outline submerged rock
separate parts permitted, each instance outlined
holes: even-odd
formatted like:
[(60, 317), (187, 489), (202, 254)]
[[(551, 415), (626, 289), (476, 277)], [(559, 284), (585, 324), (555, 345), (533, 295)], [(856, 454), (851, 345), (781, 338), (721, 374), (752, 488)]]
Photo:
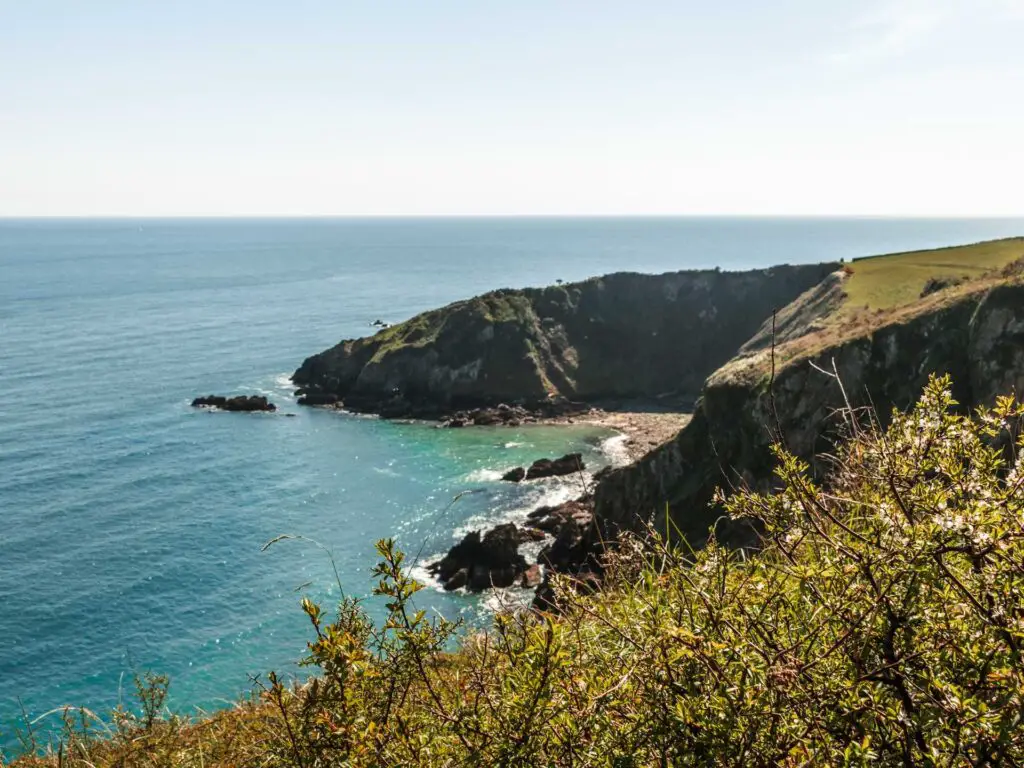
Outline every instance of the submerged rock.
[(264, 396), (260, 395), (242, 395), (230, 397), (210, 395), (196, 398), (190, 403), (194, 407), (205, 407), (228, 411), (245, 412), (268, 411), (275, 411), (277, 407)]

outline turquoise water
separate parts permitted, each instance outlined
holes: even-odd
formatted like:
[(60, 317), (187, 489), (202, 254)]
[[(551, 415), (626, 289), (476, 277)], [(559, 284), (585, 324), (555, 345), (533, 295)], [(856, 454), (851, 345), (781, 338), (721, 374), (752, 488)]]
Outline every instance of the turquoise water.
[[(468, 527), (522, 514), (536, 504), (572, 493), (565, 483), (516, 488), (495, 481), (497, 471), (543, 456), (581, 448), (595, 467), (608, 460), (606, 433), (593, 427), (447, 430), (296, 408), (286, 377), (305, 357), (345, 337), (365, 335), (376, 317), (393, 322), (428, 308), (496, 287), (544, 284), (618, 270), (656, 271), (713, 266), (740, 268), (831, 259), (1024, 233), (1024, 221), (680, 219), (573, 220), (561, 219), (379, 220), (0, 221), (0, 745), (10, 747), (22, 706), (32, 718), (65, 703), (101, 709), (115, 704), (133, 669), (163, 671), (172, 677), (172, 705), (179, 710), (217, 706), (250, 687), (248, 677), (271, 669), (295, 673), (308, 636), (296, 586), (329, 601), (337, 598), (329, 563), (317, 548), (286, 541), (262, 553), (260, 545), (282, 532), (314, 536), (333, 550), (347, 592), (366, 594), (375, 539), (394, 534), (405, 549), (428, 557), (442, 552)], [(259, 391), (271, 395), (285, 413), (252, 415), (197, 412), (187, 404), (197, 394)], [(422, 592), (420, 605), (475, 619), (486, 612), (478, 597)], [(448, 508), (455, 493), (475, 491)]]

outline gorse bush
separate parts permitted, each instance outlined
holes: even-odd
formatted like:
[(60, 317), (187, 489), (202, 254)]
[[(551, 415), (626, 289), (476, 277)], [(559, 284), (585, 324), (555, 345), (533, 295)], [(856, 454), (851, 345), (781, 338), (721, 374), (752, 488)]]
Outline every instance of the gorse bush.
[(721, 500), (732, 517), (753, 519), (764, 537), (761, 552), (746, 557), (714, 543), (695, 553), (626, 539), (609, 559), (605, 591), (595, 595), (575, 595), (566, 581), (558, 585), (565, 608), (561, 616), (499, 615), (487, 633), (463, 634), (455, 624), (413, 608), (417, 585), (390, 541), (380, 542), (377, 592), (388, 599), (388, 619), (375, 627), (355, 601), (344, 602), (330, 620), (314, 602), (303, 602), (314, 635), (307, 660), (317, 674), (303, 686), (287, 686), (272, 676), (259, 704), (238, 712), (235, 740), (195, 738), (203, 723), (180, 726), (165, 747), (127, 750), (144, 735), (154, 745), (165, 723), (140, 723), (124, 740), (85, 744), (69, 765), (422, 765), (693, 766), (712, 765), (1019, 765), (1024, 763), (1024, 690), (1021, 646), (1024, 641), (1024, 471), (1018, 425), (1024, 410), (1009, 398), (970, 417), (955, 413), (948, 380), (934, 379), (910, 414), (894, 413), (887, 429), (846, 414), (852, 435), (835, 453), (827, 483), (815, 483), (806, 464), (778, 447), (778, 492), (739, 491)]

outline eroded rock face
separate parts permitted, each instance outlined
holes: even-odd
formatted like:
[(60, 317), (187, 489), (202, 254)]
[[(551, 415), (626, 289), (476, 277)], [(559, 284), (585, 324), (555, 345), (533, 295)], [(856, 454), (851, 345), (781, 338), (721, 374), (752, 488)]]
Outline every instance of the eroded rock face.
[(205, 407), (228, 411), (246, 412), (265, 411), (275, 411), (277, 407), (264, 396), (258, 395), (243, 395), (230, 397), (210, 395), (196, 398), (190, 403), (194, 407)]
[[(917, 401), (932, 372), (952, 375), (955, 397), (964, 409), (993, 402), (996, 396), (1014, 391), (1024, 394), (1024, 285), (1012, 283), (967, 295), (848, 340), (838, 342), (780, 367), (774, 383), (775, 410), (788, 448), (821, 472), (827, 468), (815, 458), (828, 450), (842, 431), (833, 413), (844, 405), (843, 394), (835, 380), (814, 369), (832, 370), (833, 362), (853, 407), (873, 405), (879, 417), (886, 421), (893, 407), (904, 409)], [(776, 421), (768, 391), (767, 349), (747, 358), (735, 360), (710, 377), (692, 421), (674, 438), (631, 466), (612, 470), (604, 476), (595, 491), (595, 517), (604, 537), (613, 537), (621, 529), (639, 531), (649, 522), (666, 531), (666, 506), (672, 523), (693, 545), (700, 546), (714, 523), (719, 540), (741, 546), (753, 544), (753, 533), (748, 527), (720, 520), (723, 511), (709, 504), (715, 487), (744, 482), (760, 489), (771, 488), (774, 465), (769, 448)]]
[[(538, 289), (497, 291), (418, 316), (363, 339), (345, 341), (306, 360), (292, 377), (304, 397), (334, 396), (349, 409), (398, 417), (441, 418), (463, 409), (489, 409), (502, 403), (517, 403), (530, 412), (554, 402), (655, 396), (673, 392), (695, 397), (705, 377), (731, 357), (773, 311), (796, 298), (839, 266), (832, 263), (733, 273), (709, 270), (652, 275), (621, 273), (577, 283)], [(460, 423), (502, 423), (504, 415), (479, 412)]]

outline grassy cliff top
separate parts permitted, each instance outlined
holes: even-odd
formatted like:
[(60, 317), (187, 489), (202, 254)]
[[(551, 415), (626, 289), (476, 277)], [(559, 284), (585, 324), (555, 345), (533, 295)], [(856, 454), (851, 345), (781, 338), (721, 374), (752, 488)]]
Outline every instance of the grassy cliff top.
[[(866, 257), (846, 264), (840, 273), (807, 292), (791, 304), (779, 310), (775, 354), (776, 367), (793, 365), (816, 355), (829, 348), (869, 336), (881, 328), (940, 310), (966, 297), (1019, 278), (1024, 265), (1024, 236), (960, 246)], [(712, 375), (709, 381), (722, 384), (753, 383), (767, 376), (771, 366), (772, 322), (770, 317), (741, 355), (728, 362)]]
[(846, 298), (843, 304), (843, 314), (847, 315), (858, 310), (888, 310), (913, 303), (920, 299), (931, 280), (933, 285), (969, 282), (1001, 269), (1024, 256), (1024, 236), (962, 246), (875, 256), (854, 260), (847, 268), (848, 276), (844, 286)]

